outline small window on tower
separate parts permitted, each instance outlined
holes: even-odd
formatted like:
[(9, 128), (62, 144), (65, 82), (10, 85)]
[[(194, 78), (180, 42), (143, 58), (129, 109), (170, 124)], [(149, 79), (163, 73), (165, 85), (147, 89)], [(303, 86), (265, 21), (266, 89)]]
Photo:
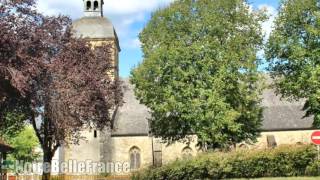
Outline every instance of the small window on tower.
[(86, 6), (86, 10), (90, 10), (91, 8), (91, 1), (87, 1)]
[(94, 10), (98, 10), (99, 9), (99, 5), (98, 1), (94, 1)]
[(98, 131), (94, 130), (94, 138), (97, 138), (97, 132)]

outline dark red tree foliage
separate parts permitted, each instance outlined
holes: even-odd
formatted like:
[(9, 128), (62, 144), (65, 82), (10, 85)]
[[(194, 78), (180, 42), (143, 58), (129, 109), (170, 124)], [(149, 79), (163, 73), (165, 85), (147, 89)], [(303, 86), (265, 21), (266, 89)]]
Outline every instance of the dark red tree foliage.
[[(84, 128), (91, 128), (102, 129), (110, 125), (113, 110), (121, 101), (122, 96), (118, 80), (108, 76), (108, 72), (113, 70), (111, 59), (110, 45), (105, 44), (98, 48), (93, 48), (89, 43), (82, 39), (76, 39), (72, 37), (71, 26), (71, 21), (68, 17), (62, 16), (55, 17), (42, 15), (35, 10), (35, 0), (0, 0), (0, 108), (5, 108), (15, 103), (25, 107), (29, 123), (33, 125), (44, 152), (44, 162), (51, 162), (53, 156), (58, 147), (72, 143), (77, 143), (80, 137), (80, 131)], [(5, 120), (0, 112), (0, 122)]]

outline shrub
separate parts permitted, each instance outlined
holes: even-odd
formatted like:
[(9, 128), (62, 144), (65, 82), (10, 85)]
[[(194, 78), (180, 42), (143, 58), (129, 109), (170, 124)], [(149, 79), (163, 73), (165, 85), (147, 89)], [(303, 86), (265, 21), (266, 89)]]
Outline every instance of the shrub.
[(238, 151), (226, 153), (222, 153), (220, 152), (203, 154), (189, 160), (179, 160), (159, 168), (149, 168), (135, 173), (132, 177), (133, 180), (175, 180), (212, 179), (235, 178), (247, 178), (270, 177), (277, 177), (281, 176), (285, 177), (294, 176), (310, 176), (319, 175), (320, 161), (315, 161), (317, 153), (314, 146), (309, 145), (307, 146), (282, 146), (275, 149), (261, 150), (254, 150)]
[(305, 172), (307, 176), (320, 176), (320, 161), (318, 160), (313, 162), (306, 168), (306, 172)]

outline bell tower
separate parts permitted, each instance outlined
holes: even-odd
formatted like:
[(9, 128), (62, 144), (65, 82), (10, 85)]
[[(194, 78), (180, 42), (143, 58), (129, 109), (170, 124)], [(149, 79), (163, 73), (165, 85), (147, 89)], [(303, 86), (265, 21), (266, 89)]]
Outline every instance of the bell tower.
[(115, 69), (109, 74), (115, 78), (119, 78), (119, 70), (118, 66), (119, 62), (119, 52), (121, 51), (117, 34), (114, 27), (112, 23), (108, 18), (103, 16), (103, 10), (104, 0), (83, 0), (84, 16), (78, 19), (73, 22), (72, 27), (74, 37), (79, 38), (83, 38), (90, 42), (93, 47), (98, 47), (104, 44), (108, 44), (112, 46), (110, 50), (111, 54), (111, 60)]
[(103, 7), (104, 1), (102, 0), (83, 0), (84, 4), (84, 16), (89, 17), (103, 17)]

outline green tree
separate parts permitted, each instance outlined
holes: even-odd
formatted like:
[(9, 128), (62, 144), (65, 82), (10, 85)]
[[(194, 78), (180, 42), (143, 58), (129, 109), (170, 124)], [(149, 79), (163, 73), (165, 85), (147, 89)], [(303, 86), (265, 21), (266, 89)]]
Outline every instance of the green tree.
[(12, 170), (16, 173), (23, 173), (23, 168), (26, 162), (27, 163), (31, 163), (37, 161), (41, 156), (40, 149), (41, 147), (37, 137), (32, 127), (30, 126), (24, 126), (24, 127), (20, 129), (19, 133), (17, 133), (14, 135), (10, 134), (9, 136), (5, 136), (6, 142), (7, 142), (14, 148), (13, 152), (9, 154), (7, 165), (10, 167), (8, 168)]
[(40, 157), (40, 154), (36, 150), (41, 147), (39, 143), (38, 139), (32, 127), (30, 126), (25, 126), (20, 133), (19, 133), (14, 137), (7, 138), (7, 142), (14, 148), (14, 150), (10, 156), (11, 156), (11, 160), (14, 160), (26, 162), (32, 162), (36, 160), (36, 159)]
[(0, 7), (0, 121), (0, 129), (3, 129), (3, 125), (11, 125), (14, 120), (9, 122), (6, 115), (2, 115), (2, 108), (12, 110), (9, 106), (14, 107), (12, 101), (19, 102), (26, 111), (22, 111), (28, 124), (32, 125), (43, 151), (43, 161), (48, 167), (44, 168), (42, 180), (50, 180), (50, 167), (53, 156), (59, 147), (78, 143), (83, 129), (96, 129), (100, 130), (110, 126), (112, 119), (112, 111), (121, 104), (122, 98), (121, 88), (118, 79), (105, 72), (113, 72), (114, 68), (110, 44), (104, 43), (96, 49), (85, 39), (74, 38), (71, 19), (65, 16), (46, 16), (36, 10), (36, 0), (0, 0)]
[(275, 26), (272, 32), (266, 48), (266, 57), (270, 63), (270, 71), (275, 80), (275, 85), (278, 91), (282, 96), (291, 100), (297, 100), (302, 98), (306, 99), (305, 110), (307, 110), (306, 116), (314, 115), (314, 124), (316, 127), (320, 127), (320, 40), (320, 5), (318, 0), (286, 0), (282, 2), (278, 17), (275, 22)]
[(20, 97), (16, 90), (11, 86), (9, 85), (7, 80), (2, 80), (6, 78), (1, 77), (1, 73), (0, 75), (0, 137), (4, 138), (10, 136), (14, 137), (15, 136), (25, 127), (27, 117), (26, 116), (27, 112), (31, 111), (30, 110), (26, 104)]
[(161, 137), (169, 143), (179, 140), (183, 140), (191, 134), (198, 135), (199, 146), (212, 148), (223, 147), (245, 140), (256, 140), (261, 124), (261, 110), (259, 106), (261, 89), (259, 83), (261, 77), (257, 69), (260, 62), (256, 55), (258, 50), (262, 48), (263, 36), (260, 25), (266, 18), (265, 12), (252, 11), (247, 3), (242, 0), (205, 0), (199, 1), (181, 0), (172, 3), (169, 7), (156, 11), (140, 35), (144, 56), (144, 61), (132, 71), (131, 81), (135, 86), (135, 92), (139, 100), (150, 109), (152, 115), (150, 121), (152, 133), (157, 136)]
[(10, 111), (8, 111), (4, 113), (4, 122), (3, 120), (0, 124), (0, 137), (4, 138), (7, 137), (13, 137), (17, 135), (22, 130), (26, 123), (25, 124), (26, 117), (25, 119), (25, 114), (17, 109), (13, 109)]

